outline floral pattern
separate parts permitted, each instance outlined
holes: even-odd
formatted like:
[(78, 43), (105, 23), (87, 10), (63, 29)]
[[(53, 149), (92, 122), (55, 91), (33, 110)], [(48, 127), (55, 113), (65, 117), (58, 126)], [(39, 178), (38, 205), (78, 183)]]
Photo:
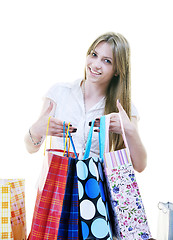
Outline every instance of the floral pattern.
[(111, 170), (111, 171), (105, 168), (105, 172), (107, 176), (108, 189), (111, 199), (112, 207), (114, 211), (114, 215), (116, 220), (116, 236), (118, 239), (139, 240), (146, 240), (152, 237), (148, 225), (144, 208), (138, 186), (135, 176), (132, 164), (131, 164), (122, 165), (115, 168)]

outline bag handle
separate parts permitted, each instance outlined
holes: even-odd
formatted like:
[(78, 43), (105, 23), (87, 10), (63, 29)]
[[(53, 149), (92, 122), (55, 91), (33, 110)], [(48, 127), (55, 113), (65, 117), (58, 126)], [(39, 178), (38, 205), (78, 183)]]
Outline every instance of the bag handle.
[[(69, 123), (67, 128), (67, 132), (65, 140), (65, 143), (63, 156), (65, 156), (66, 149), (67, 145), (67, 141), (69, 132), (70, 123)], [(68, 151), (69, 153), (69, 149), (68, 147)], [(70, 146), (69, 145), (69, 147), (70, 147)]]
[[(44, 157), (45, 155), (47, 143), (48, 132), (50, 121), (51, 115), (48, 119), (47, 127), (46, 134), (45, 142), (44, 151)], [(64, 142), (64, 150), (63, 157), (65, 155), (67, 143), (68, 135), (69, 135), (69, 131), (70, 123), (69, 123), (67, 128), (67, 132)], [(51, 150), (52, 140), (52, 135), (50, 138), (50, 148)], [(70, 145), (68, 145), (68, 150), (69, 152)], [(65, 122), (62, 124), (65, 125)]]
[[(99, 130), (100, 128), (99, 135), (99, 144), (100, 158), (103, 158), (104, 153), (110, 152), (109, 151), (109, 132), (110, 118), (110, 114), (106, 115), (105, 115), (100, 118), (100, 125)], [(85, 153), (83, 159), (87, 159), (89, 156), (91, 147), (94, 124), (95, 121), (93, 119), (88, 136)], [(122, 135), (124, 142), (125, 146), (129, 152), (130, 153), (127, 141), (125, 134), (123, 123), (120, 113), (118, 113), (118, 117), (119, 116), (122, 133)]]
[(93, 120), (91, 125), (87, 140), (86, 147), (84, 155), (83, 160), (88, 158), (90, 153), (92, 138), (92, 137), (94, 125), (95, 120)]
[[(99, 146), (100, 158), (103, 158), (103, 155), (105, 151), (105, 142), (105, 138), (108, 139), (109, 139), (109, 125), (107, 124), (108, 129), (106, 129), (106, 125), (105, 121), (106, 121), (106, 117), (105, 115), (100, 118), (100, 126), (99, 130), (100, 128), (99, 137)], [(88, 136), (87, 142), (86, 145), (85, 153), (83, 159), (83, 160), (89, 158), (90, 150), (91, 149), (92, 137), (93, 131), (95, 120), (92, 121), (92, 122)], [(109, 141), (107, 141), (106, 144), (110, 145), (109, 144)], [(109, 118), (107, 118), (108, 122), (109, 120)], [(107, 147), (106, 148), (108, 148), (109, 151), (109, 147)], [(108, 114), (107, 116), (109, 116)]]
[(72, 137), (69, 131), (68, 134), (73, 148), (73, 149), (76, 159), (78, 159), (78, 156), (76, 152), (75, 147), (73, 142)]
[[(48, 119), (47, 127), (46, 134), (45, 142), (44, 151), (44, 157), (45, 155), (47, 143), (48, 132), (50, 121), (51, 115)], [(51, 137), (50, 143), (50, 147), (51, 149), (51, 145), (52, 139)]]
[[(104, 151), (105, 153), (109, 152), (109, 132), (110, 118), (110, 114), (109, 114), (107, 115), (106, 116), (106, 130), (105, 145), (105, 151)], [(126, 137), (123, 123), (122, 118), (120, 113), (118, 113), (119, 118), (120, 120), (120, 124), (122, 132), (122, 136), (124, 141), (125, 146), (128, 150), (130, 154), (129, 148)]]

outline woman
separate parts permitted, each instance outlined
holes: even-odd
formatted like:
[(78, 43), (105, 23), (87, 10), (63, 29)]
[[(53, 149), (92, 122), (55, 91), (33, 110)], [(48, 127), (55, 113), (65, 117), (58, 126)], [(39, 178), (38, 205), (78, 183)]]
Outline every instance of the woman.
[[(122, 35), (113, 33), (106, 33), (96, 39), (90, 47), (87, 53), (85, 72), (85, 77), (72, 84), (55, 84), (48, 92), (45, 99), (42, 112), (39, 118), (31, 127), (25, 138), (26, 147), (30, 153), (38, 151), (45, 137), (48, 119), (51, 116), (48, 135), (58, 137), (53, 139), (53, 147), (63, 148), (62, 140), (63, 132), (63, 122), (71, 123), (70, 131), (73, 135), (73, 138), (76, 149), (80, 155), (79, 159), (84, 154), (90, 122), (94, 119), (96, 119), (95, 127), (99, 126), (99, 118), (105, 114), (110, 114), (110, 147), (114, 149), (119, 149), (123, 147), (123, 141), (121, 135), (121, 130), (119, 118), (117, 111), (121, 114), (133, 164), (135, 171), (142, 172), (146, 166), (146, 152), (139, 135), (137, 128), (138, 115), (135, 107), (131, 104), (130, 73), (130, 51), (128, 42)], [(95, 129), (91, 150), (91, 156), (98, 155), (98, 136), (97, 129)]]

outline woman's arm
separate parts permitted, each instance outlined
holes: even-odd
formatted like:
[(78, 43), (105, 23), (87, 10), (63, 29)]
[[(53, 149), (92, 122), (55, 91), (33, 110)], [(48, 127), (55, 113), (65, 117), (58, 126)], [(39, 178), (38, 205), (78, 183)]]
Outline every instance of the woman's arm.
[[(33, 153), (38, 151), (40, 148), (45, 138), (47, 125), (49, 116), (53, 116), (55, 112), (56, 104), (52, 101), (50, 99), (46, 98), (44, 102), (42, 110), (40, 116), (36, 122), (31, 126), (29, 130), (26, 134), (24, 139), (26, 147), (29, 153)], [(40, 144), (36, 145), (35, 146), (33, 142), (37, 143), (39, 143), (37, 142), (41, 141)], [(30, 134), (29, 132), (30, 130)]]
[(138, 130), (137, 123), (137, 119), (136, 117), (132, 117), (131, 122), (131, 127), (125, 132), (128, 144), (130, 151), (131, 158), (133, 163), (134, 169), (139, 172), (142, 172), (145, 168), (147, 164), (147, 154), (144, 146), (141, 140)]
[[(120, 113), (123, 122), (125, 133), (129, 148), (134, 168), (136, 171), (141, 172), (144, 170), (147, 164), (147, 154), (144, 146), (139, 135), (137, 124), (137, 119), (136, 117), (132, 117), (131, 120), (131, 122), (125, 111), (119, 102), (117, 100), (117, 106), (119, 110), (119, 115)], [(122, 133), (120, 123), (119, 117), (117, 113), (111, 113), (110, 124), (110, 128), (109, 130), (115, 133), (121, 134)]]
[[(29, 132), (25, 135), (25, 139), (24, 139), (26, 147), (29, 153), (33, 153), (38, 151), (40, 148), (45, 138), (46, 134), (48, 120), (51, 115), (49, 126), (48, 135), (52, 136), (61, 137), (63, 136), (63, 121), (60, 120), (54, 117), (56, 108), (56, 103), (48, 98), (46, 98), (44, 102), (42, 111), (40, 116), (36, 122), (30, 127), (30, 134)], [(73, 132), (74, 132), (78, 129), (76, 129), (71, 126), (69, 129), (70, 133)], [(33, 143), (37, 143), (40, 142), (38, 145), (37, 145)], [(65, 123), (66, 127), (68, 124), (69, 123)]]

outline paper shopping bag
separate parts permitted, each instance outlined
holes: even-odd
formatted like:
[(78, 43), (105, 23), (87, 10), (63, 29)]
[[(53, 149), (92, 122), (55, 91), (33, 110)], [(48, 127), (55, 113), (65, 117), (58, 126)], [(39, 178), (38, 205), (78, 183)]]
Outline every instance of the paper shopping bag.
[(108, 239), (112, 239), (112, 234), (109, 215), (107, 198), (104, 178), (102, 162), (102, 158), (95, 158), (89, 157), (90, 150), (91, 144), (94, 121), (93, 121), (88, 137), (85, 154), (83, 160), (78, 160), (77, 165), (78, 187), (79, 197), (80, 219), (83, 239), (100, 239), (104, 240)]
[[(147, 220), (147, 219), (139, 189), (136, 179), (134, 169), (131, 161), (130, 154), (121, 118), (119, 114), (123, 134), (123, 138), (125, 143), (126, 148), (117, 151), (111, 152), (108, 151), (109, 146), (108, 142), (104, 144), (106, 147), (104, 155), (104, 165), (108, 187), (109, 192), (111, 200), (111, 205), (115, 216), (115, 220), (116, 236), (118, 239), (139, 240), (146, 239), (150, 239), (151, 235)], [(107, 131), (106, 135), (108, 135), (109, 123), (109, 117), (106, 118), (107, 125), (106, 127)], [(107, 136), (107, 141), (109, 139)]]
[(0, 231), (0, 239), (26, 240), (26, 225), (25, 204), (25, 191), (24, 187), (25, 181), (22, 179), (2, 179), (4, 180), (0, 180), (1, 186), (0, 184), (1, 213), (1, 217), (0, 215), (1, 220)]
[(57, 239), (66, 240), (75, 240), (79, 239), (78, 236), (78, 230), (79, 232), (78, 223), (78, 212), (79, 214), (78, 207), (78, 187), (77, 183), (76, 164), (76, 159), (72, 158), (69, 158), (69, 163), (67, 177), (65, 193), (63, 203), (62, 211), (59, 226), (58, 232)]
[[(77, 156), (76, 152), (74, 153), (59, 149), (47, 149), (47, 155), (48, 169), (44, 166), (44, 173), (47, 173), (45, 180), (41, 181), (41, 185), (39, 185), (35, 206), (32, 224), (31, 231), (28, 239), (34, 240), (38, 240), (49, 239), (53, 240), (58, 239), (70, 240), (71, 239), (78, 239), (78, 219), (76, 216), (76, 212), (78, 212), (78, 197), (76, 193), (76, 182), (77, 180), (75, 176), (72, 171), (73, 171), (75, 164), (75, 160)], [(71, 184), (71, 188), (69, 188), (69, 181)], [(66, 142), (67, 140), (68, 133), (67, 131)], [(69, 139), (72, 141), (72, 138)]]
[(11, 192), (10, 187), (11, 186), (7, 185), (6, 186), (0, 185), (0, 205), (1, 203), (0, 210), (0, 239), (11, 239), (13, 240), (11, 224)]
[(44, 187), (42, 191), (38, 190), (35, 206), (33, 219), (32, 224), (31, 231), (29, 239), (33, 240), (36, 239), (50, 239), (52, 240), (57, 239), (58, 232), (60, 221), (65, 193), (67, 177), (68, 167), (69, 161), (69, 157), (57, 155), (59, 153), (64, 152), (61, 150), (48, 150), (48, 157), (50, 164), (49, 169)]
[(159, 202), (158, 206), (159, 210), (159, 214), (157, 230), (157, 240), (172, 240), (173, 238), (173, 203), (169, 202), (165, 203), (161, 202)]

